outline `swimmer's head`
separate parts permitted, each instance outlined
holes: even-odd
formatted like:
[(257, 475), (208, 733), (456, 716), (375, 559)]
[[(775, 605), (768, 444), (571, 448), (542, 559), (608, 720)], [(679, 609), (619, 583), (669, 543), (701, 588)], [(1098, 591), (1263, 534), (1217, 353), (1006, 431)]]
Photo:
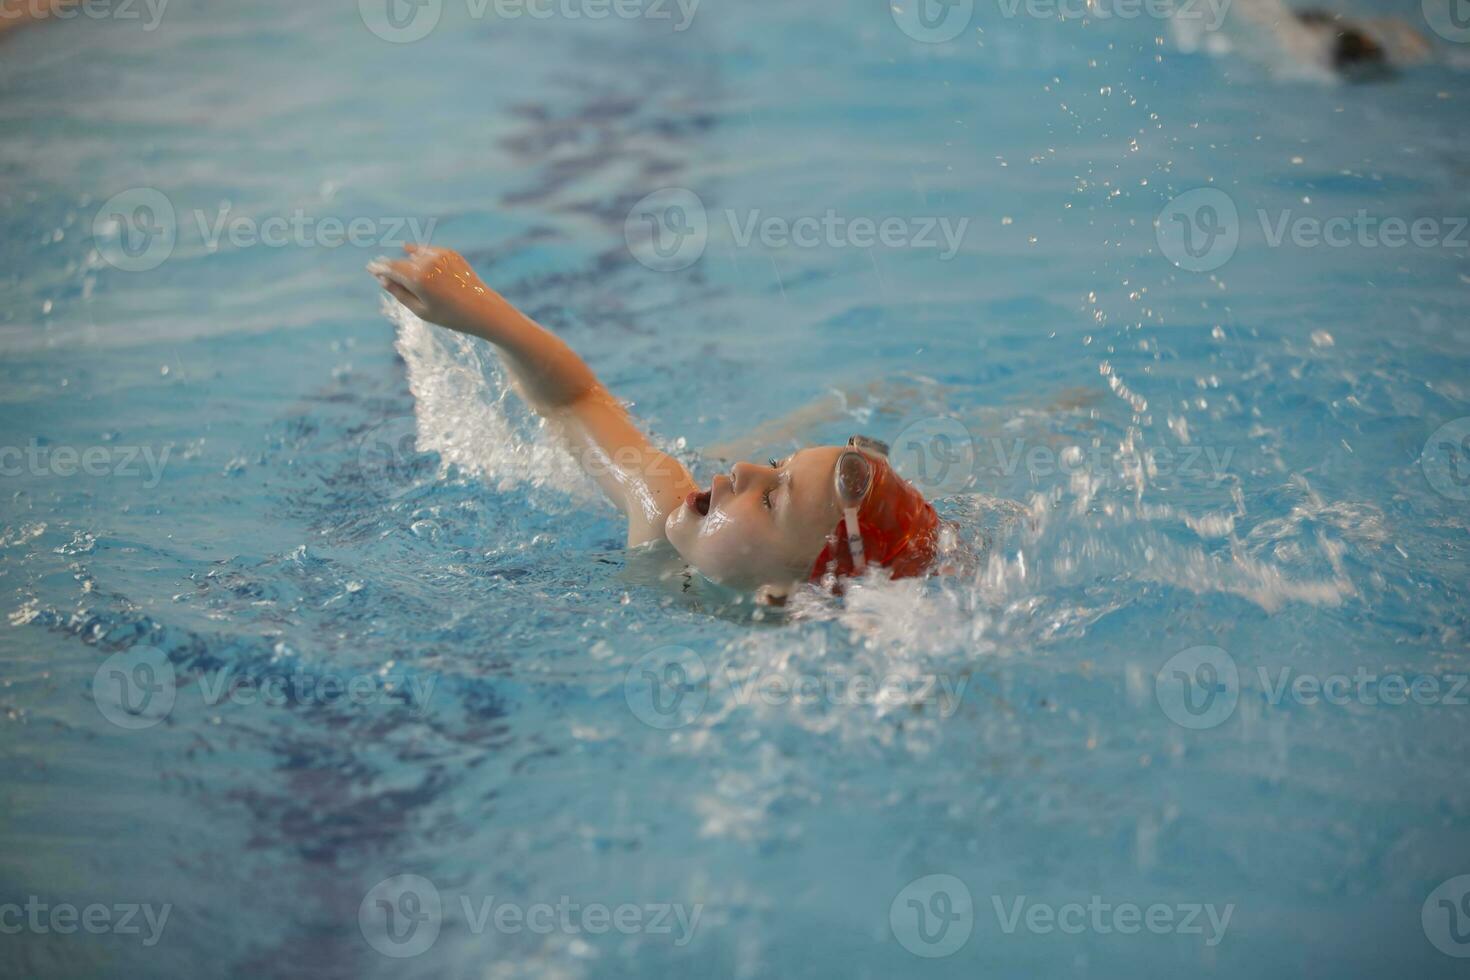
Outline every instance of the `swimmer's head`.
[(1364, 31), (1354, 27), (1345, 27), (1337, 34), (1332, 54), (1333, 64), (1338, 71), (1346, 73), (1369, 73), (1382, 71), (1388, 65), (1387, 56), (1383, 47)]
[[(921, 574), (933, 560), (938, 518), (920, 493), (891, 470), (879, 444), (855, 438), (848, 447), (825, 446), (806, 449), (766, 465), (738, 463), (729, 474), (716, 475), (709, 491), (691, 493), (666, 522), (666, 536), (683, 558), (708, 578), (727, 586), (772, 598), (784, 596), (798, 583), (861, 573), (869, 563), (885, 567), (896, 577)], [(849, 515), (856, 520), (856, 532), (848, 528)]]
[(1296, 12), (1296, 19), (1305, 26), (1326, 36), (1329, 47), (1328, 54), (1333, 68), (1348, 78), (1363, 80), (1389, 73), (1389, 55), (1382, 45), (1361, 26), (1337, 14), (1315, 9), (1308, 9)]

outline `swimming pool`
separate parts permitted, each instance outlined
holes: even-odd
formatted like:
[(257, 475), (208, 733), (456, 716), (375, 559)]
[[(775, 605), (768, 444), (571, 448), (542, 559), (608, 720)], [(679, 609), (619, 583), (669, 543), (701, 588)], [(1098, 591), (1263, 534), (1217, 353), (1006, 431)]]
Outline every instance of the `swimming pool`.
[[(1470, 413), (1465, 102), (1459, 47), (1385, 85), (1343, 86), (1237, 54), (1186, 53), (1158, 18), (1058, 19), (980, 5), (952, 41), (926, 43), (955, 24), (874, 3), (637, 3), (595, 20), (580, 6), (422, 7), (173, 0), (150, 30), (147, 12), (39, 25), (0, 39), (0, 441), (4, 849), (4, 969), (17, 975), (666, 976), (1454, 976), (1470, 948), (1466, 562), (1470, 508), (1456, 455)], [(847, 410), (807, 421), (805, 439), (888, 438), (899, 464), (990, 540), (987, 562), (950, 581), (857, 586), (845, 599), (766, 616), (621, 550), (621, 523), (518, 409), (480, 349), (384, 316), (364, 263), (417, 230), (466, 254), (488, 281), (566, 337), (678, 452), (733, 439), (841, 389)], [(1431, 221), (1421, 243), (1393, 244), (1388, 219)]]

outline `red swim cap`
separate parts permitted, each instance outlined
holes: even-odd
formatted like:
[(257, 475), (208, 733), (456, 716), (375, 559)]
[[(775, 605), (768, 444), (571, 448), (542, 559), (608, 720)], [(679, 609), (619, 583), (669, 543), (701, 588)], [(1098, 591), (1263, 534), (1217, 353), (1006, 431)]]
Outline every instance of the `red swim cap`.
[[(933, 562), (937, 549), (939, 519), (935, 510), (918, 490), (898, 476), (884, 457), (865, 452), (861, 454), (872, 469), (871, 485), (858, 507), (857, 520), (860, 552), (864, 564), (876, 564), (886, 568), (895, 579), (923, 575)], [(830, 573), (841, 577), (861, 574), (850, 541), (852, 534), (845, 516), (828, 536), (827, 545), (816, 559), (809, 576), (809, 581), (818, 581)]]

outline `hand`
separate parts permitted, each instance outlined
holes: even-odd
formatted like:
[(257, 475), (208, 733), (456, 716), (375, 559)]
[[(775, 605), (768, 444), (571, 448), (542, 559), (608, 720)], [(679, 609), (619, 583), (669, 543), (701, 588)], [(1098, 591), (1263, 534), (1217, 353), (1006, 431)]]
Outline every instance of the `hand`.
[(460, 255), (452, 250), (408, 243), (403, 247), (409, 258), (396, 260), (380, 257), (369, 264), (368, 269), (386, 290), (420, 318), (463, 332), (476, 332), (474, 328), (483, 318), (486, 301), (495, 296)]

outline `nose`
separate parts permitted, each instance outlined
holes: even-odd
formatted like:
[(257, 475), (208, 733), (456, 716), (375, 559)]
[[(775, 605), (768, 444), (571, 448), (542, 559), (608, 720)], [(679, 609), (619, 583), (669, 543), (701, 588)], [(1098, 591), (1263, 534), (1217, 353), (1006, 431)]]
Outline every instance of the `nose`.
[(769, 467), (749, 462), (739, 462), (732, 469), (732, 489), (738, 494), (752, 488), (764, 489), (775, 476), (776, 471)]

